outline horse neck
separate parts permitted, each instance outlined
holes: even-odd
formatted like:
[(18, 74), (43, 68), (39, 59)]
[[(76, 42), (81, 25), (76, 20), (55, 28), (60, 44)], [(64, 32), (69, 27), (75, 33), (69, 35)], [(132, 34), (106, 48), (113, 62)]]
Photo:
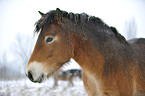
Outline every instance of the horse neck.
[[(108, 61), (109, 62), (105, 62), (105, 61), (110, 60), (113, 62), (115, 62), (114, 59), (115, 57), (118, 60), (117, 53), (120, 49), (121, 50), (120, 55), (122, 57), (121, 60), (124, 57), (128, 57), (128, 54), (123, 52), (125, 50), (129, 50), (127, 49), (126, 49), (125, 45), (120, 46), (120, 44), (117, 38), (113, 32), (109, 32), (109, 29), (106, 29), (109, 27), (102, 27), (100, 30), (100, 27), (92, 25), (88, 25), (90, 26), (86, 29), (84, 28), (86, 27), (84, 24), (83, 28), (72, 23), (66, 19), (65, 22), (66, 22), (62, 27), (63, 31), (67, 32), (68, 37), (71, 44), (72, 54), (73, 54), (72, 57), (82, 68), (82, 69), (88, 71), (93, 74), (95, 71), (95, 75), (98, 76), (100, 76), (105, 73), (102, 72), (109, 67), (106, 66), (113, 66), (111, 65), (106, 65), (109, 64), (113, 64)], [(97, 31), (99, 28), (99, 32)], [(114, 56), (114, 58), (112, 58), (113, 56)], [(104, 25), (99, 25), (102, 26)], [(89, 32), (90, 30), (90, 34)], [(116, 64), (118, 63), (114, 63)], [(119, 66), (118, 64), (117, 66)], [(84, 72), (86, 71), (82, 71)], [(91, 33), (92, 32), (94, 33)], [(106, 32), (108, 33), (105, 33)]]
[(70, 41), (72, 45), (73, 53), (74, 54), (72, 58), (83, 68), (81, 69), (88, 71), (90, 73), (96, 72), (98, 76), (102, 74), (103, 69), (104, 59), (103, 55), (99, 52), (99, 50), (94, 47), (91, 41), (89, 41), (87, 37), (84, 36), (84, 34), (78, 33), (72, 33), (69, 37)]

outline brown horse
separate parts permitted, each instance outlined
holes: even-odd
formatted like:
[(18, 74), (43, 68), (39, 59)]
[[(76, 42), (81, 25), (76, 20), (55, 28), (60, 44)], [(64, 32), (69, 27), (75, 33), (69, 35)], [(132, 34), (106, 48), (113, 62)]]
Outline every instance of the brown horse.
[[(141, 64), (140, 67), (144, 72), (142, 73), (145, 73), (145, 69), (143, 64), (145, 64), (145, 38), (135, 38), (133, 39), (132, 39), (128, 41), (131, 45), (136, 53), (138, 58), (141, 63), (139, 64)], [(145, 86), (145, 81), (144, 84)]]
[(38, 22), (36, 22), (36, 32), (40, 33), (34, 50), (29, 61), (26, 69), (26, 73), (28, 77), (31, 81), (40, 83), (44, 81), (48, 75), (49, 76), (61, 67), (64, 63), (69, 61), (71, 57), (72, 58), (77, 61), (82, 68), (83, 72), (83, 81), (87, 92), (89, 96), (145, 96), (145, 63), (143, 59), (145, 55), (136, 48), (131, 44), (127, 42), (123, 36), (119, 34), (115, 28), (110, 27), (106, 24), (100, 19), (93, 16), (89, 16), (85, 13), (81, 14), (68, 13), (57, 8), (56, 10), (53, 10), (45, 14), (40, 12), (41, 16), (42, 16)]

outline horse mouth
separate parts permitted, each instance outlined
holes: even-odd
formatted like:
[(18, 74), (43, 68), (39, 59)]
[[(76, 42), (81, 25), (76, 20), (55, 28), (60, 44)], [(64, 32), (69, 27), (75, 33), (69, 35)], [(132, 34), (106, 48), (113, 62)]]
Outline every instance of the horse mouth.
[(44, 77), (45, 77), (43, 73), (37, 80), (31, 82), (38, 83), (42, 83), (44, 81)]

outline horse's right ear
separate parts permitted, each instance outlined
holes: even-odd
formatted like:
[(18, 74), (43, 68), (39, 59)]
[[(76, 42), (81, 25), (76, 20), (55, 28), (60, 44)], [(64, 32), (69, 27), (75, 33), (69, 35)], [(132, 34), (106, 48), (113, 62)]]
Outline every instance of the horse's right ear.
[(58, 8), (56, 8), (56, 13), (57, 19), (58, 21), (60, 17), (61, 18), (62, 13), (60, 9)]
[(45, 14), (39, 11), (38, 11), (41, 16), (43, 17)]
[(60, 24), (61, 24), (62, 20), (62, 11), (58, 8), (56, 8), (56, 13), (57, 23)]

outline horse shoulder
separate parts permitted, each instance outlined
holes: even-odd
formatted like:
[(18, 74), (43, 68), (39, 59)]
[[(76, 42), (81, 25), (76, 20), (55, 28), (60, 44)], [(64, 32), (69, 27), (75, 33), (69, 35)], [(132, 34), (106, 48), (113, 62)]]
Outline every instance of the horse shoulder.
[(98, 95), (99, 96), (103, 96), (102, 87), (101, 89), (102, 85), (101, 87), (101, 82), (98, 78), (97, 80), (95, 76), (92, 76), (94, 75), (88, 72), (84, 72), (83, 70), (83, 79), (86, 91), (87, 91), (88, 95), (89, 96), (94, 96)]

